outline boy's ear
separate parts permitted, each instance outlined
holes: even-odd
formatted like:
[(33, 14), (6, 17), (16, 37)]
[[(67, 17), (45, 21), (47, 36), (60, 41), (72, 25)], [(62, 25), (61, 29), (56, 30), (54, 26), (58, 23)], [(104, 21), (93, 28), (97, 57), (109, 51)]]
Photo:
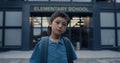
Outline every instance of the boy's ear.
[(47, 25), (50, 27), (51, 27), (51, 25)]
[(52, 23), (50, 22), (49, 22), (48, 25), (50, 28)]

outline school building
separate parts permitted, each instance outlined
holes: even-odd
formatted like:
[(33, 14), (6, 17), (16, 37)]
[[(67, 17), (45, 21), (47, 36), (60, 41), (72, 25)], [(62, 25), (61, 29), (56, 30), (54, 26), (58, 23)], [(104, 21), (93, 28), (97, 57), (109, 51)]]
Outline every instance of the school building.
[(33, 49), (36, 44), (40, 39), (43, 36), (47, 35), (47, 32), (48, 22), (52, 13), (56, 11), (63, 11), (67, 13), (71, 19), (66, 32), (63, 34), (67, 37), (72, 41), (72, 43), (76, 49), (86, 49), (91, 50), (110, 49), (119, 49), (120, 47), (120, 0), (0, 0), (0, 50), (29, 50)]

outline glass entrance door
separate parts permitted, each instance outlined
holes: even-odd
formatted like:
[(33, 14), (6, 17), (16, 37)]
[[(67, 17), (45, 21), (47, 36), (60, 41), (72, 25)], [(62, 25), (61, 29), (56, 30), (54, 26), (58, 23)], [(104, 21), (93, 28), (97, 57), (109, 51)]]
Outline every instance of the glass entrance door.
[(71, 29), (71, 39), (73, 46), (74, 44), (75, 49), (80, 49), (81, 38), (80, 40), (81, 36), (80, 32), (81, 34), (80, 21), (80, 17), (73, 16), (71, 19), (70, 27)]
[[(74, 48), (78, 50), (83, 49), (89, 49), (90, 46), (91, 48), (91, 44), (93, 39), (92, 34), (93, 36), (92, 31), (92, 27), (93, 27), (92, 23), (91, 16), (75, 16), (69, 15), (71, 19), (69, 25), (68, 23), (68, 27), (66, 31), (63, 35), (69, 38), (74, 46)], [(52, 14), (48, 15), (42, 14), (44, 15), (37, 15), (37, 16), (35, 15), (30, 17), (30, 20), (32, 24), (32, 37), (33, 41), (32, 45), (33, 49), (34, 47), (38, 41), (39, 41), (42, 36), (46, 36), (48, 35), (47, 30), (48, 26), (48, 22), (50, 19), (50, 15)], [(73, 15), (75, 15), (74, 12)]]
[(77, 48), (78, 50), (81, 49), (89, 49), (90, 45), (91, 47), (92, 37), (92, 32), (91, 34), (92, 28), (92, 24), (91, 17), (89, 16), (83, 16), (85, 17), (79, 16), (73, 16), (71, 19), (71, 24), (70, 22), (69, 27), (71, 32), (70, 35), (71, 33), (70, 37), (71, 35), (71, 40), (76, 50)]
[(33, 49), (34, 47), (38, 41), (39, 41), (41, 37), (46, 36), (48, 35), (47, 31), (48, 23), (50, 17), (46, 17), (45, 15), (45, 17), (37, 16), (34, 16), (30, 17), (32, 25), (32, 33), (33, 39), (32, 37), (33, 41), (32, 45)]

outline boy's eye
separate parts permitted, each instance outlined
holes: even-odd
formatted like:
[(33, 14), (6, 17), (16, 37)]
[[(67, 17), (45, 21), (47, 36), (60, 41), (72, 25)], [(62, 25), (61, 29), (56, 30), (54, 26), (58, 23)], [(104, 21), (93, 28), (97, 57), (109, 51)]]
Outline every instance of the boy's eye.
[(57, 25), (62, 24), (63, 26), (67, 26), (67, 23), (65, 22), (61, 22), (57, 21), (55, 22)]
[(61, 22), (56, 22), (58, 24)]
[(67, 24), (65, 23), (61, 24), (64, 26), (67, 26)]

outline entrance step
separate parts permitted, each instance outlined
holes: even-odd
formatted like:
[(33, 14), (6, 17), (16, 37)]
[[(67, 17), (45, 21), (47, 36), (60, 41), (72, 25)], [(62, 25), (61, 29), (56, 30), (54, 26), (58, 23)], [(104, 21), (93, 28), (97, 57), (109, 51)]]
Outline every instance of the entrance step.
[[(99, 58), (95, 59), (93, 59), (87, 58), (89, 59), (85, 58), (80, 58), (75, 62), (78, 63), (120, 63), (120, 58), (107, 58), (97, 59)], [(4, 59), (0, 59), (0, 63), (29, 63), (29, 59), (21, 58), (16, 58), (18, 59), (14, 58), (6, 58)]]

